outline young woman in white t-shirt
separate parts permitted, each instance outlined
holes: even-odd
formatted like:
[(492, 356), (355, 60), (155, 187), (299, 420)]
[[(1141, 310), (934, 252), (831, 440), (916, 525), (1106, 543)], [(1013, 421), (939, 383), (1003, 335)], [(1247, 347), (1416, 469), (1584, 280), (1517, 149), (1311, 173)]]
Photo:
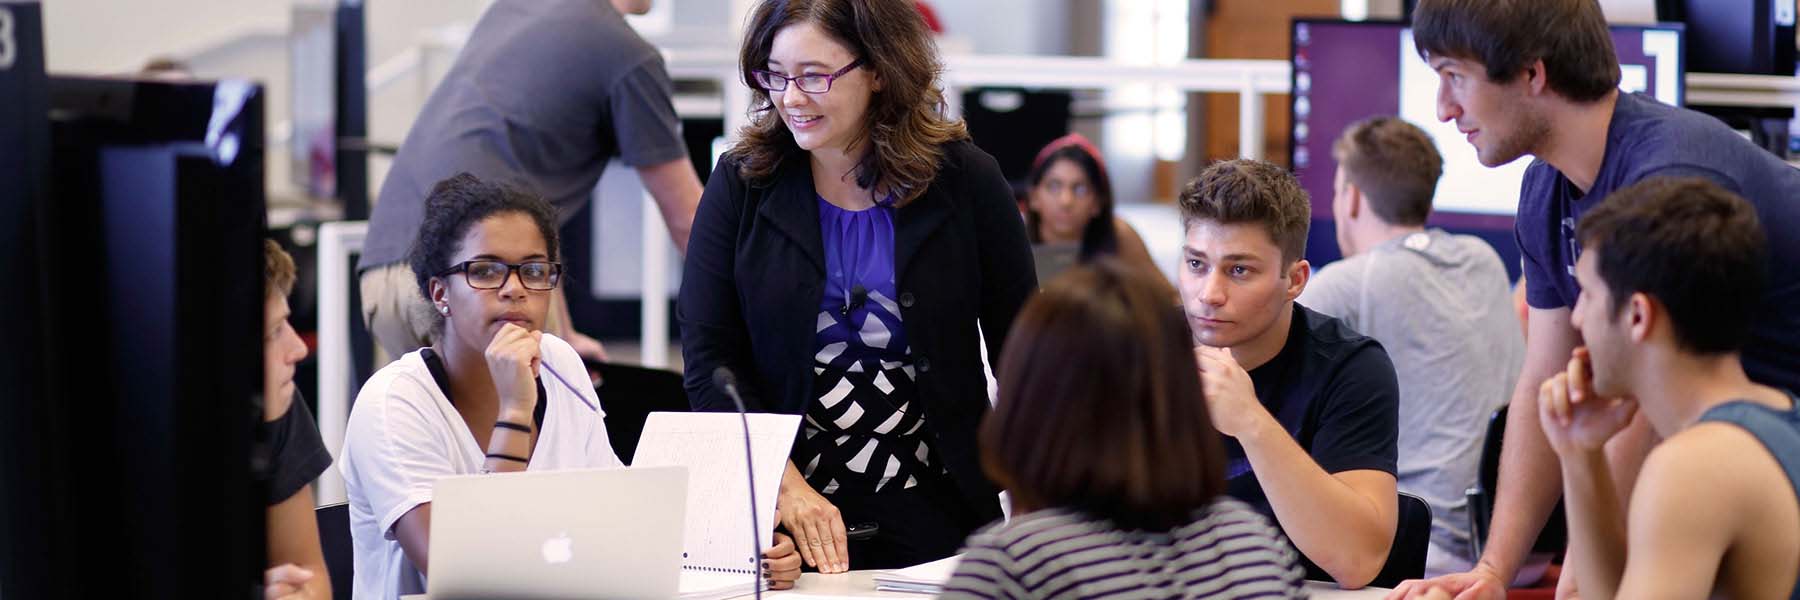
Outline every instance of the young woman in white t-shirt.
[[(541, 331), (561, 271), (555, 214), (542, 199), (463, 173), (439, 183), (427, 199), (424, 220), (409, 259), (421, 291), (438, 315), (434, 345), (406, 354), (377, 372), (363, 387), (354, 405), (339, 464), (346, 481), (355, 548), (354, 581), (356, 598), (391, 598), (424, 592), (428, 558), (432, 487), (439, 477), (481, 473), (621, 466), (607, 438), (603, 413), (580, 358), (567, 342)], [(800, 561), (789, 538), (777, 533), (776, 546), (765, 553), (765, 576), (776, 589), (790, 587), (798, 575)]]

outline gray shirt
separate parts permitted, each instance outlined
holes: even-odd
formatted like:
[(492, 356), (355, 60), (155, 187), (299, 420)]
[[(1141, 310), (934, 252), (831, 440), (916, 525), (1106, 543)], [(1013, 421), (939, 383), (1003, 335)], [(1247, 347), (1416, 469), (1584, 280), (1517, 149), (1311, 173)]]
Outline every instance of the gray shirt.
[(1032, 243), (1032, 253), (1039, 284), (1044, 285), (1060, 273), (1076, 265), (1080, 260), (1080, 242), (1054, 242), (1052, 243)]
[(1505, 267), (1494, 250), (1479, 238), (1431, 229), (1393, 239), (1369, 251), (1322, 267), (1309, 283), (1298, 301), (1320, 312), (1340, 318), (1352, 328), (1379, 341), (1391, 356), (1400, 382), (1398, 457), (1398, 489), (1424, 498), (1434, 512), (1427, 575), (1467, 569), (1471, 563), (1465, 490), (1476, 482), (1485, 426), (1492, 412), (1509, 401), (1524, 358), (1524, 338), (1513, 307)]
[(640, 167), (668, 162), (687, 155), (671, 100), (673, 87), (660, 53), (635, 33), (608, 0), (498, 0), (482, 15), (450, 70), (426, 102), (399, 150), (374, 207), (360, 268), (365, 269), (403, 261), (422, 221), (425, 196), (437, 182), (465, 170), (481, 178), (503, 180), (538, 194), (555, 206), (563, 223), (574, 216), (590, 196), (607, 163), (616, 156), (629, 166)]

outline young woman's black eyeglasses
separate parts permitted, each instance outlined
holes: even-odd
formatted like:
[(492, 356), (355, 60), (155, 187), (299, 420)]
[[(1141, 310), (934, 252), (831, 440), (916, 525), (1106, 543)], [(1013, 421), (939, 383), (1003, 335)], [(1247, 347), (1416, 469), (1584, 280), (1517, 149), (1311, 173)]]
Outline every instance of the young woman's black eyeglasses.
[(437, 277), (445, 277), (454, 273), (463, 273), (469, 286), (475, 289), (497, 289), (503, 287), (507, 279), (516, 271), (523, 286), (529, 290), (544, 291), (554, 289), (559, 283), (563, 268), (559, 262), (536, 261), (512, 264), (491, 260), (469, 260), (452, 266), (436, 274)]
[(834, 81), (862, 65), (863, 61), (860, 58), (831, 74), (807, 74), (791, 77), (767, 70), (753, 70), (752, 72), (758, 84), (766, 91), (775, 92), (785, 91), (792, 81), (801, 92), (816, 94), (822, 94), (829, 91)]

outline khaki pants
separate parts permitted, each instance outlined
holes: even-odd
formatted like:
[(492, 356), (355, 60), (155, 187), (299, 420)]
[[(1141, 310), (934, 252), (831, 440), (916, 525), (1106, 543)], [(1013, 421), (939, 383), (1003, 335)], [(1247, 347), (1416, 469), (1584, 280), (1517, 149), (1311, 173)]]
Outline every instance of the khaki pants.
[[(368, 269), (360, 278), (362, 310), (366, 325), (376, 345), (375, 366), (379, 368), (406, 353), (431, 344), (441, 319), (419, 289), (409, 266), (404, 262)], [(555, 292), (559, 296), (545, 319), (544, 332), (561, 333), (567, 318), (560, 308), (562, 291), (559, 287)]]
[(432, 332), (438, 325), (439, 317), (419, 290), (409, 266), (403, 262), (369, 269), (360, 276), (361, 306), (366, 325), (377, 347), (376, 366), (380, 367), (406, 353), (432, 344)]

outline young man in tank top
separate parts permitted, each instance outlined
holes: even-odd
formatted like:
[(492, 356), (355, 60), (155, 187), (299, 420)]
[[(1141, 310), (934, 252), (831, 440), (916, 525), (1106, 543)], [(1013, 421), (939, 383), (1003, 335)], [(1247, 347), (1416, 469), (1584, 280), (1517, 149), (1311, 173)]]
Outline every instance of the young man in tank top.
[[(1704, 179), (1652, 179), (1620, 190), (1583, 217), (1576, 232), (1584, 250), (1575, 268), (1582, 289), (1570, 316), (1585, 346), (1575, 349), (1566, 370), (1541, 384), (1537, 405), (1543, 432), (1560, 460), (1578, 588), (1583, 599), (1667, 597), (1785, 598), (1794, 596), (1800, 564), (1800, 508), (1795, 477), (1800, 474), (1800, 415), (1789, 392), (1752, 382), (1739, 357), (1751, 335), (1768, 272), (1768, 245), (1752, 204)], [(1602, 447), (1641, 412), (1662, 442), (1648, 455), (1625, 507)]]

